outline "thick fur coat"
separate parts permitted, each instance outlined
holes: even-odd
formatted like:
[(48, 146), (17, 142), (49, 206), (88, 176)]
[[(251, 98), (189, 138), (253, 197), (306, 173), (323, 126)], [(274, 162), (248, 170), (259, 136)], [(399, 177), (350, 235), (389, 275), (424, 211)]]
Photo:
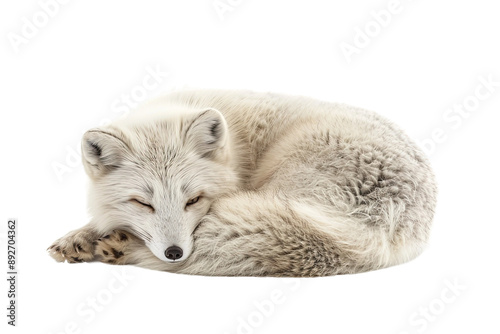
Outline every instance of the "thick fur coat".
[(125, 118), (105, 127), (90, 130), (83, 136), (82, 153), (85, 169), (90, 178), (89, 207), (93, 219), (90, 223), (58, 240), (49, 248), (51, 255), (59, 261), (77, 262), (97, 260), (117, 264), (133, 264), (147, 268), (188, 274), (242, 276), (320, 276), (355, 273), (387, 267), (411, 260), (421, 253), (428, 240), (436, 202), (436, 185), (428, 160), (420, 149), (403, 131), (386, 119), (372, 112), (348, 106), (299, 97), (242, 91), (181, 91), (164, 96), (145, 104)]

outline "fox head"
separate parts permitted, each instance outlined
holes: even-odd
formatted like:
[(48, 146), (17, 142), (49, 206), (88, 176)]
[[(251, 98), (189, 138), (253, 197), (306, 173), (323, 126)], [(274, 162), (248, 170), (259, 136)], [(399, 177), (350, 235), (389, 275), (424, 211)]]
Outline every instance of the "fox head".
[(89, 210), (99, 228), (106, 232), (115, 229), (127, 230), (140, 237), (155, 256), (166, 262), (183, 261), (189, 257), (193, 249), (193, 233), (215, 199), (235, 189), (237, 178), (230, 166), (230, 142), (227, 124), (222, 114), (214, 108), (183, 113), (174, 117), (138, 118), (119, 122), (112, 125), (87, 131), (82, 139), (82, 156), (85, 169), (90, 178), (89, 201)]

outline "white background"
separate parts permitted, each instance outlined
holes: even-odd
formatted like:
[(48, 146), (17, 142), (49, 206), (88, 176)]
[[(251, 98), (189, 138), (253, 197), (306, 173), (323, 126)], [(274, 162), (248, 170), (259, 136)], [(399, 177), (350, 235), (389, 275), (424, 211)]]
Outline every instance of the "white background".
[[(499, 333), (499, 289), (499, 160), (500, 54), (499, 41), (500, 21), (493, 1), (418, 1), (402, 0), (389, 19), (381, 11), (391, 8), (390, 1), (304, 1), (222, 0), (230, 8), (218, 14), (213, 1), (73, 1), (48, 8), (53, 17), (44, 14), (39, 1), (4, 1), (0, 6), (1, 164), (1, 260), (6, 261), (6, 222), (9, 217), (19, 218), (18, 328), (6, 326), (7, 281), (1, 283), (1, 333), (48, 333), (411, 333)], [(74, 265), (56, 263), (44, 251), (56, 238), (86, 223), (86, 177), (75, 152), (83, 131), (124, 113), (124, 93), (141, 99), (142, 83), (153, 69), (165, 72), (156, 88), (145, 91), (148, 98), (177, 87), (236, 88), (299, 94), (371, 109), (396, 122), (429, 151), (439, 184), (439, 199), (431, 242), (425, 253), (413, 262), (384, 270), (357, 275), (295, 280), (267, 278), (216, 278), (188, 276), (94, 263)], [(348, 44), (359, 48), (348, 58), (341, 49)], [(462, 116), (452, 109), (465, 103), (470, 110)], [(480, 81), (489, 79), (497, 83), (488, 88)], [(63, 175), (55, 173), (54, 166), (65, 166)], [(26, 22), (41, 26), (34, 32)], [(371, 37), (359, 35), (367, 28)]]

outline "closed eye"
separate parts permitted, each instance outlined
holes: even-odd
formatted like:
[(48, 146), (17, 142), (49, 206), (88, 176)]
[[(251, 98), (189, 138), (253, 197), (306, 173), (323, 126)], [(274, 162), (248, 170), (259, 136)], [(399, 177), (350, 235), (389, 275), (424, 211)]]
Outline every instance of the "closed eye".
[(151, 205), (135, 198), (131, 198), (133, 199), (130, 199), (130, 202), (134, 203), (135, 205), (139, 205), (150, 210), (154, 212), (154, 207)]
[(198, 202), (201, 197), (202, 196), (198, 196), (196, 197), (195, 197), (191, 199), (186, 203), (186, 207), (190, 206)]

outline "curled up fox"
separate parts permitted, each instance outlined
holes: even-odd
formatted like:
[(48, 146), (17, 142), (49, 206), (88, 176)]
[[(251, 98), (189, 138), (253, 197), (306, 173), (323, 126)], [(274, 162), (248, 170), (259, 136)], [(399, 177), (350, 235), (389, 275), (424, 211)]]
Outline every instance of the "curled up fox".
[(291, 276), (302, 277), (357, 273), (395, 265), (411, 260), (421, 253), (428, 240), (436, 202), (436, 185), (428, 160), (412, 140), (398, 127), (375, 113), (345, 105), (324, 102), (302, 97), (240, 91), (182, 91), (169, 94), (146, 103), (128, 116), (109, 125), (87, 131), (82, 139), (82, 160), (90, 180), (89, 209), (92, 219), (88, 224), (55, 241), (48, 253), (58, 261), (76, 262), (97, 261), (115, 264), (131, 264), (151, 269), (188, 274), (232, 276)]

